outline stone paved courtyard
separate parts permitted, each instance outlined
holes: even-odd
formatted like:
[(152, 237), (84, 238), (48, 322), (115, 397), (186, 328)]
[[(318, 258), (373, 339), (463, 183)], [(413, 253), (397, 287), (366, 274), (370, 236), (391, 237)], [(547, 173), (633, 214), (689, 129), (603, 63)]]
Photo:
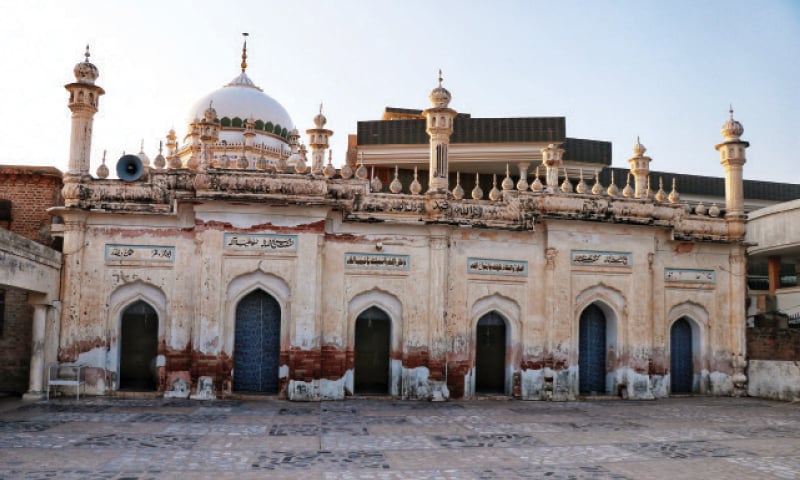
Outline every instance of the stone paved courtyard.
[(63, 399), (26, 404), (15, 398), (0, 399), (0, 479), (256, 479), (519, 479), (800, 479), (800, 405), (753, 399), (690, 397), (648, 402), (600, 401), (562, 403), (506, 401), (427, 403), (364, 399), (319, 403), (294, 403), (268, 399), (199, 401), (132, 398), (88, 398), (79, 401)]

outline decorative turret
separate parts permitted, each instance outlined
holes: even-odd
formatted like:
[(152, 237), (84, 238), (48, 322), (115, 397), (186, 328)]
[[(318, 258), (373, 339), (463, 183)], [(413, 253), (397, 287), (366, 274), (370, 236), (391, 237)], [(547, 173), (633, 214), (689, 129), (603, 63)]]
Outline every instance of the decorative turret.
[(429, 96), (432, 106), (421, 113), (426, 119), (426, 131), (430, 138), (429, 175), (429, 192), (446, 192), (448, 188), (448, 147), (453, 129), (453, 121), (457, 112), (449, 107), (449, 103), (452, 97), (449, 91), (442, 87), (442, 75), (440, 69), (437, 87), (433, 89)]
[(68, 106), (72, 113), (72, 118), (70, 148), (70, 155), (67, 173), (84, 176), (89, 174), (93, 118), (98, 111), (99, 97), (105, 93), (103, 89), (94, 83), (99, 76), (99, 72), (96, 66), (89, 61), (90, 54), (88, 44), (84, 54), (85, 60), (75, 65), (73, 72), (77, 81), (64, 86), (69, 92), (69, 101)]
[(553, 144), (549, 145), (541, 150), (543, 162), (542, 162), (546, 169), (545, 181), (546, 187), (546, 191), (549, 193), (554, 193), (559, 189), (558, 174), (558, 169), (562, 166), (564, 149), (558, 147)]
[(306, 132), (309, 136), (309, 145), (311, 149), (311, 173), (314, 175), (322, 175), (325, 157), (325, 151), (329, 145), (328, 141), (333, 132), (324, 128), (327, 121), (326, 117), (322, 113), (322, 104), (320, 104), (319, 112), (314, 118), (315, 128), (306, 130)]
[(724, 141), (714, 147), (720, 154), (720, 162), (725, 170), (725, 185), (726, 207), (725, 217), (728, 223), (728, 233), (731, 238), (741, 238), (745, 232), (745, 220), (743, 190), (743, 166), (746, 161), (745, 151), (749, 146), (749, 142), (739, 139), (744, 131), (742, 124), (733, 118), (732, 105), (729, 111), (730, 119), (722, 126), (721, 131)]
[(641, 143), (638, 136), (637, 141), (633, 148), (633, 152), (634, 156), (628, 159), (631, 174), (634, 176), (634, 198), (647, 198), (649, 171), (650, 173), (649, 165), (652, 159), (644, 155), (646, 148)]

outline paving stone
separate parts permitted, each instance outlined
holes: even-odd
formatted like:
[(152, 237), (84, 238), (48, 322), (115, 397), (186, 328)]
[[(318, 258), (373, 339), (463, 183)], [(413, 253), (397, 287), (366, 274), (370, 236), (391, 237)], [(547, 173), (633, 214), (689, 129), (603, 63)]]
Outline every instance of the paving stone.
[(607, 401), (561, 402), (473, 401), (435, 403), (354, 398), (347, 401), (299, 404), (270, 398), (204, 402), (181, 399), (89, 397), (78, 402), (63, 397), (46, 402), (23, 403), (15, 399), (0, 399), (0, 478), (131, 479), (162, 479), (183, 478), (223, 480), (278, 479), (541, 479), (718, 479), (800, 478), (800, 405), (745, 398), (686, 397), (644, 402)]

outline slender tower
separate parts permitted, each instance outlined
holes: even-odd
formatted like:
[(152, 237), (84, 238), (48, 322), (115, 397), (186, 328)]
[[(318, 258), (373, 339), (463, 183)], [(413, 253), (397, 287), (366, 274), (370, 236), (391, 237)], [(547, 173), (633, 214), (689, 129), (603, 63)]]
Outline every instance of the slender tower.
[(649, 165), (652, 159), (644, 154), (647, 149), (641, 143), (637, 136), (637, 143), (633, 146), (633, 152), (634, 156), (628, 159), (631, 173), (635, 178), (634, 193), (634, 198), (644, 198), (647, 194), (647, 187), (650, 170)]
[(549, 146), (541, 149), (542, 159), (542, 163), (546, 168), (546, 191), (549, 193), (556, 193), (559, 187), (558, 176), (558, 170), (563, 166), (563, 155), (565, 150), (551, 143)]
[(311, 155), (312, 159), (311, 168), (312, 175), (322, 175), (325, 159), (325, 152), (329, 145), (329, 137), (333, 135), (333, 131), (323, 128), (328, 121), (322, 112), (322, 104), (320, 104), (319, 113), (315, 116), (313, 120), (316, 128), (305, 130), (309, 137), (309, 145), (311, 148)]
[(105, 93), (103, 89), (95, 84), (95, 80), (99, 77), (99, 72), (96, 66), (89, 61), (90, 54), (88, 44), (85, 53), (85, 60), (75, 65), (73, 70), (76, 81), (64, 86), (70, 92), (68, 105), (72, 113), (71, 135), (68, 174), (89, 175), (90, 154), (92, 134), (93, 117), (98, 112), (99, 97)]
[(448, 107), (451, 97), (450, 91), (442, 87), (442, 75), (440, 69), (437, 87), (432, 90), (429, 97), (432, 107), (423, 111), (422, 115), (427, 119), (426, 130), (430, 138), (429, 183), (429, 193), (442, 192), (448, 191), (448, 147), (453, 129), (453, 120), (458, 112)]
[(724, 141), (714, 147), (720, 154), (720, 162), (725, 170), (726, 219), (728, 224), (728, 234), (730, 239), (741, 239), (745, 232), (745, 219), (743, 189), (743, 166), (746, 161), (745, 151), (749, 146), (749, 142), (740, 139), (744, 129), (741, 123), (733, 119), (733, 111), (732, 106), (729, 111), (730, 117), (720, 129)]

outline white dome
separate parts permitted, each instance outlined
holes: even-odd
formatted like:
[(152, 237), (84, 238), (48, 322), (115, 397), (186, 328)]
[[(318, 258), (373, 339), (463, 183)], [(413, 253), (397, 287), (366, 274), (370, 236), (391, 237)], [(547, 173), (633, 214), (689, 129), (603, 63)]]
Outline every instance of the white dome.
[(187, 123), (191, 123), (197, 118), (203, 118), (206, 110), (211, 105), (216, 112), (218, 118), (227, 117), (231, 119), (238, 117), (244, 122), (247, 118), (251, 117), (256, 121), (260, 120), (266, 123), (270, 122), (283, 128), (290, 130), (294, 125), (289, 115), (283, 106), (254, 84), (244, 72), (223, 87), (208, 94), (199, 99), (190, 109), (187, 119)]

